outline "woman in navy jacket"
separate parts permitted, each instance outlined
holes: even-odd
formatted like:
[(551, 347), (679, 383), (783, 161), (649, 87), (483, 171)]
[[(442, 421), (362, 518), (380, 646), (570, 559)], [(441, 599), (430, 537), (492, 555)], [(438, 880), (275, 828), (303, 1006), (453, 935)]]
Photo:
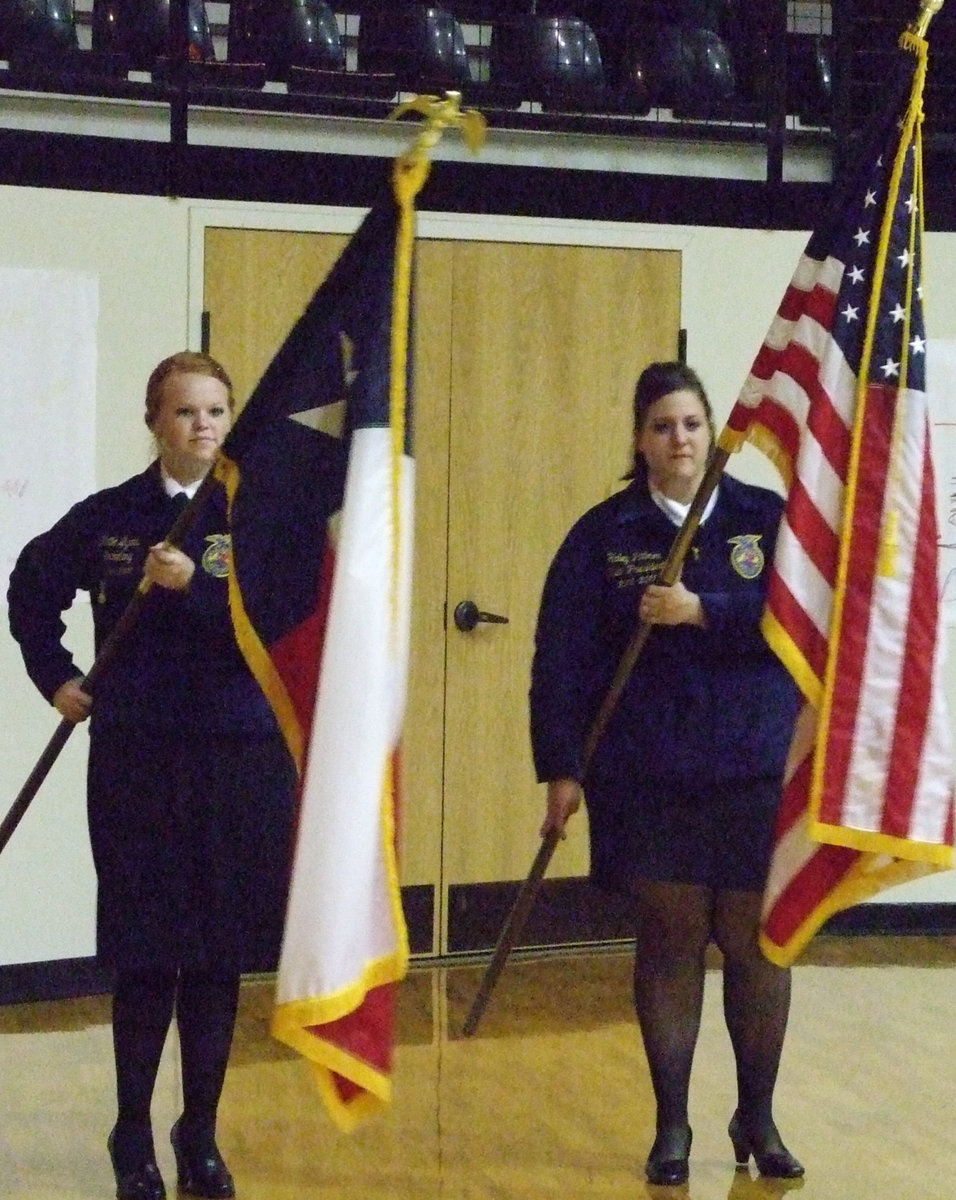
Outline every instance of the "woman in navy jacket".
[[(531, 734), (538, 779), (549, 784), (543, 833), (563, 828), (587, 794), (593, 883), (635, 897), (638, 920), (633, 994), (657, 1102), (657, 1134), (645, 1169), (651, 1183), (676, 1184), (687, 1180), (691, 1133), (688, 1117), (689, 1078), (701, 1013), (706, 946), (712, 938), (724, 955), (724, 1012), (737, 1063), (738, 1105), (729, 1130), (739, 1163), (754, 1157), (763, 1175), (796, 1178), (804, 1169), (785, 1148), (773, 1121), (772, 1098), (789, 1010), (790, 975), (764, 958), (758, 946), (759, 918), (784, 765), (797, 707), (796, 688), (761, 636), (759, 621), (783, 503), (775, 493), (724, 476), (706, 508), (678, 582), (668, 588), (655, 582), (706, 468), (715, 438), (710, 404), (696, 374), (680, 363), (653, 363), (641, 374), (635, 393), (635, 466), (630, 486), (588, 511), (570, 530), (550, 568), (540, 608), (531, 686)], [(589, 764), (582, 761), (582, 746), (639, 618), (654, 626)]]
[[(215, 1144), (215, 1120), (235, 1021), (241, 972), (274, 968), (281, 935), (291, 851), (295, 773), (271, 710), (240, 654), (232, 632), (227, 593), (231, 561), (223, 494), (217, 491), (204, 503), (180, 550), (162, 542), (179, 510), (207, 474), (230, 427), (233, 403), (230, 377), (207, 355), (182, 352), (159, 363), (146, 386), (146, 421), (158, 447), (158, 459), (143, 473), (85, 499), (22, 550), (8, 588), (10, 624), (33, 682), (64, 718), (77, 723), (91, 716), (87, 811), (97, 880), (97, 955), (115, 974), (113, 1021), (119, 1115), (108, 1142), (120, 1200), (160, 1200), (166, 1193), (155, 1160), (149, 1108), (163, 1045), (175, 1011), (180, 1041), (184, 1108), (172, 1132), (181, 1192), (193, 1196), (230, 1197), (234, 1184)], [(152, 584), (138, 618), (90, 697), (63, 639), (62, 613), (82, 590), (91, 600), (98, 649), (144, 577)]]

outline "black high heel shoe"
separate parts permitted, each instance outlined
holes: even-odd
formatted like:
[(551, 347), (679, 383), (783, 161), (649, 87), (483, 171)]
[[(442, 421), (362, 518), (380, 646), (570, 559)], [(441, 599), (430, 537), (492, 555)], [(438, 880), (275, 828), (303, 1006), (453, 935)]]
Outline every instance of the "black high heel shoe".
[(784, 1146), (775, 1128), (771, 1127), (779, 1145), (779, 1149), (770, 1150), (764, 1145), (759, 1144), (753, 1134), (746, 1129), (740, 1114), (737, 1110), (730, 1121), (728, 1133), (732, 1142), (738, 1169), (747, 1167), (751, 1154), (761, 1175), (769, 1178), (786, 1179), (794, 1179), (802, 1177), (805, 1173), (805, 1168)]
[(664, 1129), (658, 1133), (645, 1165), (645, 1174), (648, 1182), (655, 1185), (679, 1185), (687, 1182), (689, 1175), (689, 1156), (692, 1139), (692, 1132), (689, 1126)]
[(227, 1200), (235, 1195), (234, 1181), (214, 1141), (210, 1140), (207, 1146), (200, 1152), (184, 1143), (179, 1120), (172, 1127), (170, 1137), (176, 1160), (178, 1176), (178, 1189), (181, 1194), (212, 1200)]
[(107, 1146), (116, 1182), (116, 1200), (166, 1200), (166, 1190), (156, 1162), (151, 1158), (134, 1168), (128, 1170), (120, 1168), (117, 1163), (115, 1141), (116, 1127), (108, 1135)]

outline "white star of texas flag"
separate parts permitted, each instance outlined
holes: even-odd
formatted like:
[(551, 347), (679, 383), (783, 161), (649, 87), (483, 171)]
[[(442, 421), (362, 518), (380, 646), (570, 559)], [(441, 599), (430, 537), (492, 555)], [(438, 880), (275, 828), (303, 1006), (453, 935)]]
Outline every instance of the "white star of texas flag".
[[(345, 433), (345, 421), (348, 401), (344, 398), (324, 405), (291, 413), (289, 417), (306, 427), (326, 434), (341, 440)], [(340, 333), (341, 343), (343, 373), (347, 394), (358, 373), (352, 366), (353, 356), (353, 346), (346, 334)]]

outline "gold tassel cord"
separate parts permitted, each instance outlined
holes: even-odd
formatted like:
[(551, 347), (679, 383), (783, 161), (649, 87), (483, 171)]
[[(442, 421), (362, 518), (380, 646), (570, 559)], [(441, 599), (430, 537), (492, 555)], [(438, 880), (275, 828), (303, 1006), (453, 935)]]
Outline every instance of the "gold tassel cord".
[[(412, 112), (423, 114), (426, 123), (410, 148), (396, 159), (393, 170), (393, 189), (401, 213), (395, 252), (395, 279), (393, 293), (390, 387), (390, 422), (392, 433), (392, 511), (397, 517), (401, 510), (399, 499), (402, 457), (406, 427), (406, 371), (409, 329), (413, 243), (415, 238), (415, 199), (426, 181), (431, 165), (430, 153), (447, 128), (459, 128), (472, 152), (477, 152), (483, 144), (486, 131), (486, 119), (475, 110), (460, 110), (461, 93), (450, 91), (442, 98), (429, 95), (417, 96), (393, 110), (389, 119), (395, 119)], [(396, 525), (392, 585), (393, 606), (397, 603), (398, 559), (401, 542), (400, 531)], [(398, 627), (393, 619), (393, 634)]]

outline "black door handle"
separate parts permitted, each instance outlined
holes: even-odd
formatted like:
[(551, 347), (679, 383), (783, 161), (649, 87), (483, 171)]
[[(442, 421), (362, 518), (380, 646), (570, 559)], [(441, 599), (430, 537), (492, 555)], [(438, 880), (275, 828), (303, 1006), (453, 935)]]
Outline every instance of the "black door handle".
[(471, 632), (478, 623), (486, 623), (507, 624), (509, 620), (506, 616), (480, 611), (475, 603), (470, 600), (463, 600), (455, 607), (453, 617), (456, 627), (463, 632)]

